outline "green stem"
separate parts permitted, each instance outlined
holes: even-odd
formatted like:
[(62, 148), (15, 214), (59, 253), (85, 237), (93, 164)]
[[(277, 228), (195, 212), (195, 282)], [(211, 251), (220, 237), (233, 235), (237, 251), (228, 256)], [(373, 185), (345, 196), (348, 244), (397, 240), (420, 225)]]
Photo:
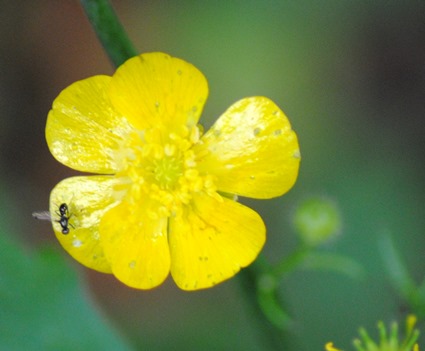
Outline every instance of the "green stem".
[(329, 253), (319, 253), (311, 252), (306, 258), (301, 268), (308, 270), (312, 270), (333, 271), (355, 279), (360, 279), (364, 278), (366, 274), (363, 268), (360, 264), (353, 260), (349, 258), (342, 255), (335, 254)]
[(311, 248), (307, 246), (301, 246), (295, 250), (295, 251), (285, 258), (280, 262), (273, 268), (272, 272), (277, 279), (281, 279), (283, 275), (294, 270), (300, 263), (304, 261), (307, 255), (311, 252)]
[(238, 277), (249, 308), (250, 308), (252, 318), (256, 323), (255, 330), (257, 330), (263, 345), (268, 345), (271, 350), (282, 350), (287, 349), (289, 339), (288, 336), (288, 329), (291, 323), (290, 319), (282, 307), (282, 304), (277, 295), (277, 284), (272, 283), (271, 289), (262, 289), (260, 280), (265, 277), (270, 269), (269, 264), (260, 256), (255, 263), (244, 269), (239, 273)]
[(114, 66), (117, 67), (130, 58), (137, 55), (137, 53), (127, 35), (108, 0), (80, 0), (82, 6), (90, 22), (98, 37)]

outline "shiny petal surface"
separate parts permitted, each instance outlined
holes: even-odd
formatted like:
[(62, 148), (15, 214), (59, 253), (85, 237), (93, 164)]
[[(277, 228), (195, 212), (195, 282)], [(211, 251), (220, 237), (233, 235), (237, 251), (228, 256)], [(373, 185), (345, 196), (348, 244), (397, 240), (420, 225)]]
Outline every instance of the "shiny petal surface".
[[(118, 179), (107, 176), (90, 176), (88, 177), (76, 177), (68, 178), (58, 183), (51, 193), (50, 200), (50, 210), (54, 232), (60, 243), (69, 254), (82, 264), (90, 268), (107, 273), (111, 272), (110, 266), (105, 257), (99, 227), (100, 220), (104, 213), (116, 204), (117, 200), (113, 190), (118, 183)], [(59, 221), (61, 217), (59, 210), (60, 204), (65, 204), (68, 208), (67, 214), (69, 234), (63, 234)]]
[(141, 289), (150, 289), (159, 285), (165, 280), (169, 273), (170, 269), (170, 258), (167, 237), (167, 219), (153, 219), (148, 216), (150, 209), (146, 204), (130, 204), (125, 201), (118, 206), (110, 210), (103, 218), (101, 224), (101, 232), (106, 255), (111, 265), (113, 274), (122, 282), (131, 287)]
[(259, 215), (254, 211), (234, 201), (224, 198), (222, 202), (205, 195), (196, 198), (193, 208), (187, 208), (187, 214), (170, 220), (170, 247), (172, 260), (171, 273), (177, 285), (184, 290), (193, 290), (211, 287), (233, 276), (242, 268), (250, 264), (258, 255), (265, 242), (265, 226)]
[(201, 72), (191, 64), (163, 53), (147, 53), (130, 59), (117, 69), (113, 76), (109, 93), (113, 105), (121, 114), (126, 116), (132, 125), (141, 130), (152, 126), (163, 125), (170, 128), (185, 125), (193, 126), (197, 123), (208, 95), (207, 81)]
[(199, 170), (216, 175), (218, 179), (217, 186), (220, 191), (255, 198), (264, 199), (280, 196), (289, 190), (294, 184), (298, 174), (300, 154), (297, 137), (284, 113), (270, 99), (263, 97), (253, 97), (240, 100), (230, 107), (217, 121), (214, 125), (202, 138), (202, 142), (194, 148), (199, 156)]
[(112, 77), (104, 76), (95, 76), (84, 80), (76, 82), (63, 90), (55, 100), (52, 108), (48, 115), (46, 127), (46, 137), (49, 149), (57, 160), (67, 166), (76, 170), (101, 174), (109, 174), (114, 173), (119, 169), (115, 155), (119, 151), (122, 140), (132, 129), (127, 120), (118, 114), (112, 107), (106, 92), (109, 86)]

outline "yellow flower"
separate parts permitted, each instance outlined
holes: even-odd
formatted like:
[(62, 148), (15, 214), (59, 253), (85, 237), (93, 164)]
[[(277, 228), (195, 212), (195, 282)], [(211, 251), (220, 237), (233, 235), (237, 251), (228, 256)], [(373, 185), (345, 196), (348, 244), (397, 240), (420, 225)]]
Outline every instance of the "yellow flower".
[[(100, 75), (76, 82), (61, 92), (54, 102), (47, 119), (46, 138), (50, 151), (59, 162), (76, 170), (96, 174), (65, 179), (53, 189), (50, 199), (50, 212), (54, 214), (53, 229), (62, 246), (80, 263), (98, 271), (113, 274), (122, 282), (134, 288), (149, 289), (160, 285), (170, 273), (180, 289), (192, 290), (210, 287), (231, 277), (257, 257), (265, 242), (265, 226), (257, 213), (235, 201), (237, 195), (261, 199), (276, 197), (288, 191), (296, 181), (300, 159), (297, 138), (283, 112), (271, 101), (264, 97), (245, 98), (232, 105), (204, 135), (198, 123), (208, 92), (207, 82), (202, 73), (189, 63), (162, 53), (151, 53), (132, 58), (119, 67), (112, 77)], [(59, 213), (60, 204), (66, 204), (69, 211)], [(70, 233), (63, 233), (64, 224)]]

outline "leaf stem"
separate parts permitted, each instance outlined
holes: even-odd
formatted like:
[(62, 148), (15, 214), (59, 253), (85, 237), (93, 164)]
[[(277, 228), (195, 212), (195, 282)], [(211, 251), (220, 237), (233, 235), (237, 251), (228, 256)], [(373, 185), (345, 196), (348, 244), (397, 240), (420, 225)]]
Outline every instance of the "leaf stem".
[(118, 67), (128, 59), (137, 55), (137, 53), (128, 37), (115, 12), (108, 0), (80, 0), (82, 6), (92, 26), (110, 59), (114, 66)]

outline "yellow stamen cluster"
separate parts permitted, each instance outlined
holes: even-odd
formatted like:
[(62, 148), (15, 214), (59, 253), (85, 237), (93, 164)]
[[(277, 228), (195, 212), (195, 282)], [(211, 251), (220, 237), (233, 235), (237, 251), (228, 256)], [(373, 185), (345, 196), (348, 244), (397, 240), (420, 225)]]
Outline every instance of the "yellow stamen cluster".
[(125, 146), (126, 150), (122, 170), (119, 175), (130, 181), (130, 186), (128, 200), (136, 202), (151, 201), (154, 209), (149, 215), (153, 219), (174, 216), (181, 213), (183, 205), (189, 204), (193, 194), (203, 192), (219, 199), (213, 176), (206, 174), (201, 174), (197, 169), (196, 155), (192, 149), (193, 145), (199, 142), (200, 131), (197, 126), (189, 127), (184, 126), (180, 130), (165, 134), (166, 128), (155, 127), (134, 135), (130, 143)]

